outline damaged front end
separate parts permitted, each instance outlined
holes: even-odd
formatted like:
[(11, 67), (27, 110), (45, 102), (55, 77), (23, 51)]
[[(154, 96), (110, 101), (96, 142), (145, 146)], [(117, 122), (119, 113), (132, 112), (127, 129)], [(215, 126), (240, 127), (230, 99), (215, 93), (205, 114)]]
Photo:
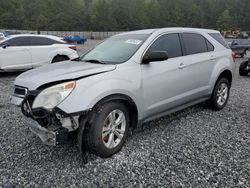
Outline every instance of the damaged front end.
[(78, 120), (81, 114), (82, 113), (76, 114), (73, 115), (75, 116), (71, 116), (66, 114), (59, 109), (57, 108), (51, 111), (47, 110), (48, 109), (40, 108), (32, 109), (32, 105), (35, 97), (35, 95), (30, 92), (31, 93), (27, 94), (21, 105), (22, 112), (26, 117), (31, 118), (37, 122), (38, 123), (32, 124), (30, 124), (29, 127), (33, 133), (34, 133), (39, 136), (42, 141), (46, 144), (51, 145), (55, 145), (64, 144), (72, 142), (75, 136), (75, 132), (78, 128), (79, 126), (79, 122)]
[(32, 132), (39, 136), (44, 143), (48, 145), (57, 145), (61, 144), (72, 143), (72, 142), (76, 136), (76, 131), (79, 127), (79, 117), (85, 113), (80, 113), (68, 114), (56, 107), (49, 109), (42, 107), (33, 108), (34, 102), (38, 96), (42, 92), (36, 91), (27, 91), (27, 92), (21, 104), (21, 108), (22, 112), (26, 117), (31, 118), (38, 123), (33, 123), (28, 126)]

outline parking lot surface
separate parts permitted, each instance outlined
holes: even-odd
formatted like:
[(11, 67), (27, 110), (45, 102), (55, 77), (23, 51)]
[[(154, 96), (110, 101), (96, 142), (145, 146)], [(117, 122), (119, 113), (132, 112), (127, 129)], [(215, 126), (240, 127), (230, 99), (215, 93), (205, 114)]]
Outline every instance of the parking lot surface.
[[(0, 74), (0, 187), (100, 187), (152, 187), (156, 186), (165, 187), (250, 187), (250, 77), (240, 77), (238, 73), (239, 63), (244, 60), (239, 58), (234, 65), (235, 74), (228, 104), (222, 111), (216, 112), (207, 108), (205, 104), (201, 104), (145, 124), (143, 128), (132, 132), (123, 149), (117, 154), (110, 158), (104, 159), (91, 155), (88, 164), (83, 166), (76, 146), (46, 146), (28, 129), (27, 124), (32, 121), (24, 117), (19, 108), (10, 105), (9, 97), (13, 89), (13, 83), (18, 73)], [(98, 41), (89, 41), (85, 46), (78, 46), (80, 54), (94, 46)]]

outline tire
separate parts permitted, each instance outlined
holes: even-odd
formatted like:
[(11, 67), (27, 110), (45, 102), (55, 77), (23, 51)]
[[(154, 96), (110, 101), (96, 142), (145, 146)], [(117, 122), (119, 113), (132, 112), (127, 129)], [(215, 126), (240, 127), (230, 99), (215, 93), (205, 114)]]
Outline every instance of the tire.
[(209, 102), (210, 105), (213, 110), (218, 111), (223, 109), (226, 105), (227, 104), (230, 93), (230, 85), (228, 79), (224, 78), (219, 78), (219, 80), (217, 81), (210, 99)]
[(249, 66), (250, 62), (248, 61), (244, 61), (246, 62), (242, 62), (239, 69), (239, 74), (242, 76), (247, 76), (250, 71), (250, 64)]
[[(109, 157), (115, 154), (120, 151), (126, 140), (130, 123), (130, 119), (128, 111), (126, 107), (121, 102), (117, 102), (113, 101), (114, 102), (109, 102), (104, 104), (96, 109), (93, 114), (83, 135), (83, 147), (87, 149), (90, 152), (94, 154), (104, 158)], [(112, 117), (117, 121), (120, 117), (122, 121), (116, 125), (114, 123), (112, 124)], [(121, 138), (117, 137), (120, 136)]]
[(69, 58), (65, 56), (58, 56), (54, 57), (54, 59), (52, 60), (52, 64), (53, 63), (64, 61), (69, 60)]

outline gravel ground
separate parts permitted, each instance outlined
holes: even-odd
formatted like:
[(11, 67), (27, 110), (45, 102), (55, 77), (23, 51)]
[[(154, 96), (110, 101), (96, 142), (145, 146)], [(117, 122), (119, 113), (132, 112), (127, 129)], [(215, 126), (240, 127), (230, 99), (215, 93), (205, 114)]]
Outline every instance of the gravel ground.
[[(9, 97), (13, 88), (13, 82), (17, 74), (1, 74), (0, 79), (0, 187), (100, 187), (153, 187), (157, 186), (168, 187), (250, 187), (250, 77), (239, 77), (238, 72), (239, 63), (243, 60), (239, 58), (235, 64), (235, 74), (229, 102), (225, 109), (219, 112), (212, 111), (201, 104), (145, 124), (143, 129), (138, 129), (129, 138), (121, 152), (108, 159), (104, 159), (91, 155), (89, 163), (84, 166), (81, 162), (76, 146), (64, 146), (52, 147), (42, 144), (40, 140), (30, 132), (26, 125), (31, 120), (24, 118), (19, 109), (9, 104)], [(87, 48), (97, 42), (89, 41)], [(80, 52), (84, 51), (86, 47), (80, 47)]]

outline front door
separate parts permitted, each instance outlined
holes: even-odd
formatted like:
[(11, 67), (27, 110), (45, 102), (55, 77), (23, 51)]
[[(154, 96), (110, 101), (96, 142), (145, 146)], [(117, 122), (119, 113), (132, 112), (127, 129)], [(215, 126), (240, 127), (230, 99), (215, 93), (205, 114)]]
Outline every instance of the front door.
[(144, 101), (145, 115), (146, 118), (157, 114), (172, 108), (179, 105), (183, 102), (183, 95), (189, 91), (190, 80), (186, 80), (187, 73), (184, 66), (185, 61), (182, 50), (179, 34), (175, 33), (161, 35), (151, 46), (148, 50), (147, 53), (151, 51), (167, 51), (169, 59), (165, 61), (153, 62), (146, 64), (142, 64), (141, 66), (143, 78)]
[[(15, 37), (4, 42), (4, 44), (1, 44), (0, 51), (0, 69), (9, 70), (19, 70), (32, 68), (31, 59), (31, 55), (29, 49), (29, 38), (27, 37)], [(5, 47), (2, 46), (4, 45)]]

